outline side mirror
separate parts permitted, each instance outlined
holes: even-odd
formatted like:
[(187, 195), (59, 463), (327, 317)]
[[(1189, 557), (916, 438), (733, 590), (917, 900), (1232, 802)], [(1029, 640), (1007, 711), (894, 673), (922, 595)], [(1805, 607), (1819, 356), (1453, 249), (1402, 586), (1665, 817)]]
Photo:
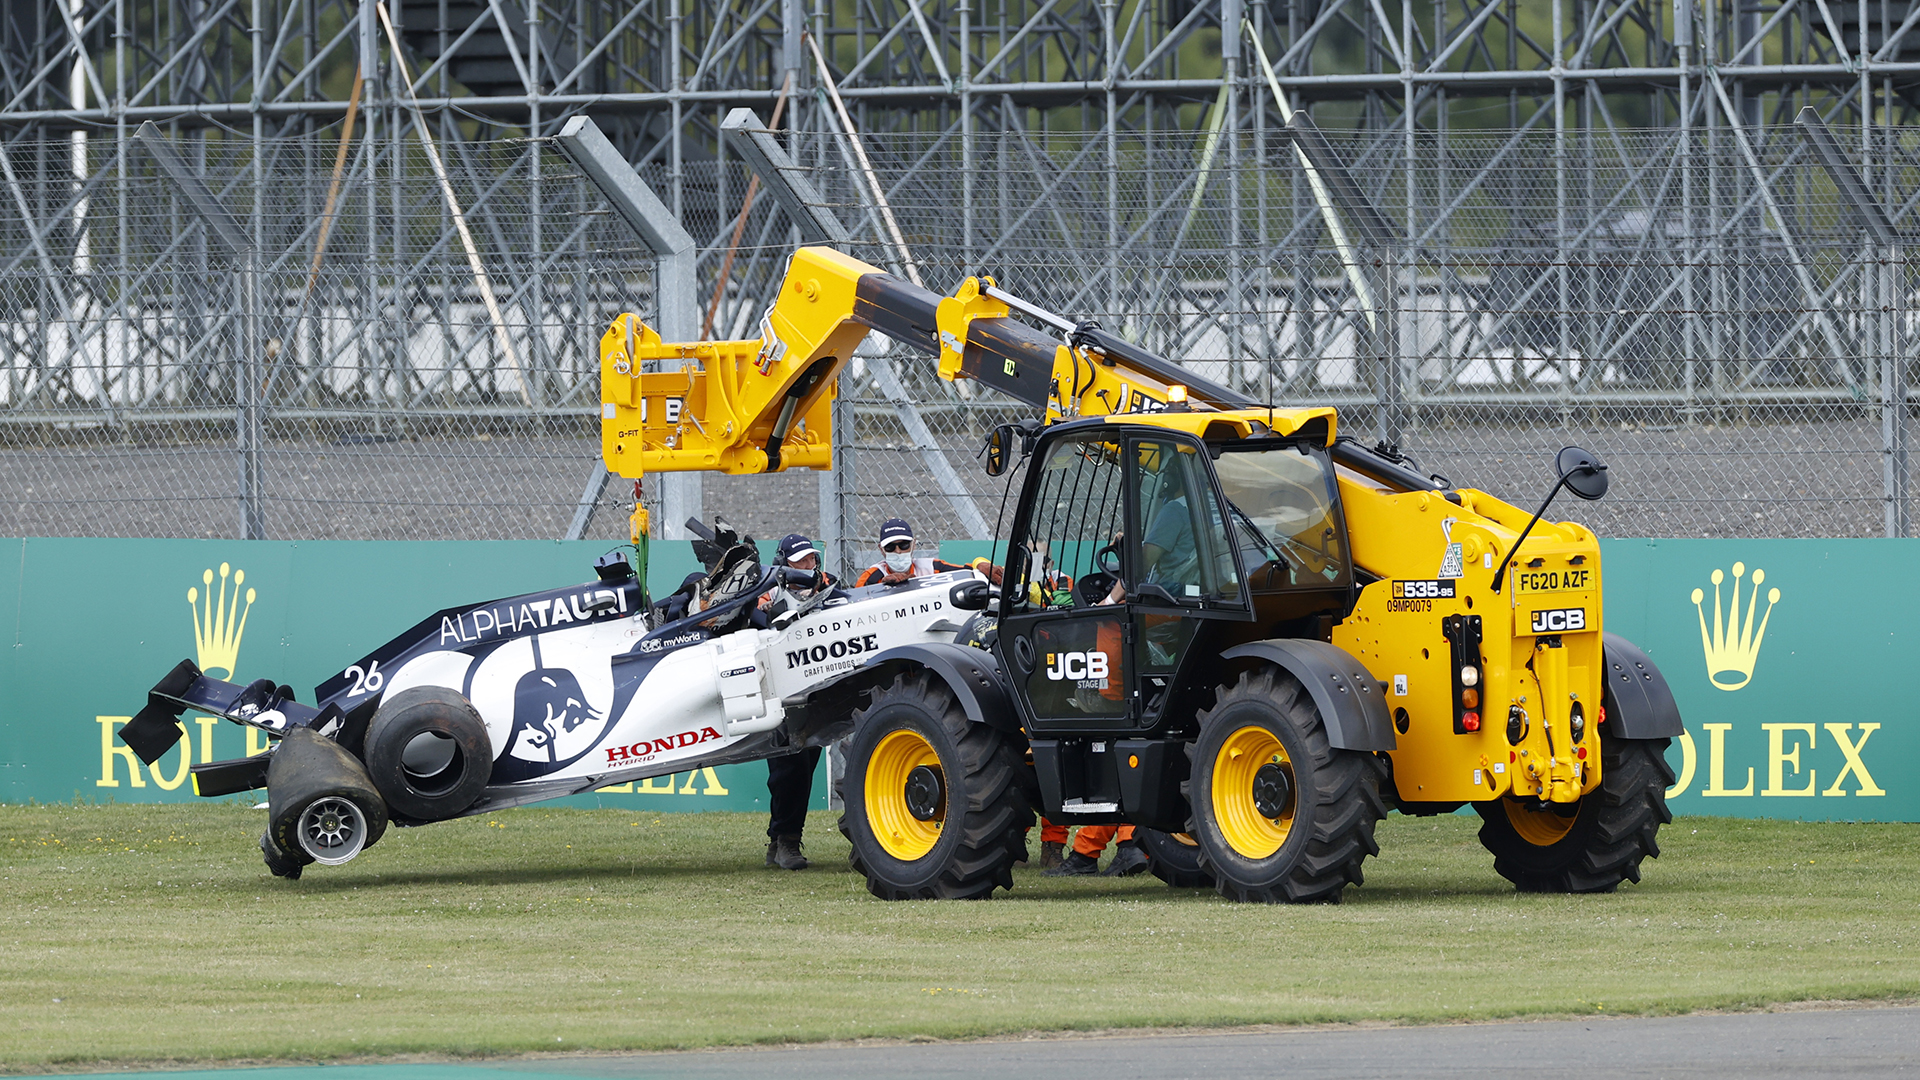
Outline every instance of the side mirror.
[(600, 581), (612, 583), (624, 581), (635, 576), (634, 568), (628, 563), (625, 553), (617, 549), (595, 559), (594, 567)]
[(1007, 471), (1012, 447), (1017, 434), (1013, 424), (1002, 424), (995, 427), (988, 435), (985, 445), (985, 471), (990, 476), (1001, 476)]
[(1606, 465), (1583, 448), (1568, 446), (1558, 453), (1555, 463), (1559, 478), (1539, 508), (1521, 532), (1506, 557), (1502, 559), (1491, 582), (1492, 592), (1499, 593), (1509, 564), (1517, 560), (1520, 548), (1562, 487), (1572, 490), (1576, 496), (1588, 501), (1597, 500), (1605, 494), (1609, 485)]
[(1607, 466), (1585, 449), (1573, 445), (1561, 450), (1556, 458), (1556, 470), (1568, 489), (1583, 500), (1594, 501), (1605, 495), (1609, 486)]
[(821, 583), (818, 570), (803, 570), (790, 567), (778, 567), (777, 574), (782, 585), (790, 587), (798, 587), (817, 591)]
[(986, 581), (974, 580), (955, 585), (950, 593), (950, 602), (956, 609), (973, 611), (986, 609), (991, 593), (991, 587)]

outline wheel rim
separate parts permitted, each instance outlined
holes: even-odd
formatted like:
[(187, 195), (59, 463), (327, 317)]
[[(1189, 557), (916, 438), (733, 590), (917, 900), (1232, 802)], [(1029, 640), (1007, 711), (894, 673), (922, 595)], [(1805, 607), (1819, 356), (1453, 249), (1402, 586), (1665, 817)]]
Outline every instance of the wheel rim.
[[(1289, 837), (1297, 808), (1293, 766), (1277, 736), (1265, 727), (1249, 725), (1230, 733), (1216, 753), (1211, 780), (1211, 804), (1224, 841), (1236, 854), (1249, 859), (1264, 859), (1276, 853)], [(1284, 784), (1277, 792), (1275, 783)], [(1268, 810), (1279, 810), (1270, 817)]]
[(463, 770), (464, 758), (455, 739), (439, 731), (424, 731), (412, 737), (402, 749), (402, 763), (407, 782), (420, 794), (429, 797), (447, 794), (460, 781)]
[(367, 820), (360, 808), (346, 798), (328, 797), (316, 801), (303, 812), (297, 824), (298, 841), (307, 854), (322, 865), (340, 865), (354, 858), (364, 847), (367, 836)]
[[(908, 863), (926, 856), (940, 840), (946, 809), (944, 775), (937, 752), (919, 732), (903, 729), (888, 733), (875, 747), (867, 767), (864, 792), (866, 811), (876, 840), (888, 855)], [(926, 811), (928, 777), (936, 781), (941, 796), (924, 821), (914, 810)]]
[(1565, 838), (1571, 831), (1577, 819), (1577, 814), (1563, 817), (1551, 810), (1533, 810), (1516, 800), (1509, 798), (1501, 801), (1509, 822), (1520, 837), (1531, 845), (1542, 847), (1550, 846)]

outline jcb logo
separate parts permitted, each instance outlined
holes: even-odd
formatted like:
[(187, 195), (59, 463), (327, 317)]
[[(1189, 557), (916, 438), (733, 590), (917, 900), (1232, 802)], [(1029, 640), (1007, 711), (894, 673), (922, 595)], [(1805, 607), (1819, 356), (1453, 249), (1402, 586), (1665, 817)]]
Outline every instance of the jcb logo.
[(1109, 675), (1109, 661), (1106, 652), (1074, 652), (1048, 653), (1048, 665), (1045, 671), (1047, 679), (1057, 681), (1105, 680)]
[(1584, 608), (1541, 610), (1532, 613), (1531, 628), (1534, 633), (1556, 633), (1578, 631), (1586, 629)]

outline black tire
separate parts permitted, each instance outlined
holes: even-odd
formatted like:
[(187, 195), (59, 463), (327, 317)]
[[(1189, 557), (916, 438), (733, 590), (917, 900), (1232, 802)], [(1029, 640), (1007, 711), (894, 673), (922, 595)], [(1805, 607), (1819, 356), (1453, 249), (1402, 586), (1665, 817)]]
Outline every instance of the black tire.
[[(1334, 748), (1309, 695), (1295, 679), (1270, 667), (1243, 674), (1233, 687), (1219, 689), (1215, 707), (1199, 715), (1199, 737), (1187, 748), (1193, 765), (1186, 787), (1192, 812), (1187, 832), (1199, 843), (1200, 865), (1213, 874), (1218, 893), (1239, 902), (1338, 902), (1345, 885), (1363, 883), (1363, 859), (1379, 853), (1373, 828), (1386, 811), (1379, 790), (1386, 768), (1375, 754)], [(1281, 792), (1280, 812), (1270, 816), (1261, 807), (1262, 791), (1268, 799)], [(1251, 757), (1230, 756), (1229, 741), (1246, 746)], [(1222, 772), (1255, 769), (1251, 777), (1221, 777)]]
[[(924, 670), (903, 675), (875, 693), (868, 707), (855, 713), (855, 730), (847, 746), (847, 769), (839, 787), (845, 809), (839, 826), (850, 842), (852, 867), (866, 877), (870, 892), (883, 899), (984, 899), (997, 888), (1013, 888), (1012, 865), (1027, 858), (1025, 836), (1036, 820), (1022, 776), (1024, 747), (994, 727), (970, 721), (944, 683)], [(915, 760), (922, 763), (908, 772), (901, 767)], [(919, 818), (915, 805), (934, 816)], [(885, 843), (877, 833), (884, 828), (890, 835)]]
[(1134, 839), (1149, 856), (1151, 872), (1169, 886), (1179, 888), (1215, 888), (1215, 877), (1202, 863), (1198, 845), (1188, 833), (1173, 834), (1146, 828), (1135, 828)]
[[(262, 841), (263, 857), (274, 875), (298, 879), (302, 867), (315, 861), (317, 851), (331, 864), (347, 861), (380, 839), (388, 823), (388, 809), (361, 763), (335, 742), (304, 728), (291, 731), (276, 747), (268, 768), (269, 824)], [(302, 825), (311, 810), (332, 807), (348, 824), (349, 832), (334, 834), (343, 844), (329, 853), (325, 837), (310, 837), (302, 843)]]
[[(365, 743), (365, 758), (368, 775), (395, 815), (426, 823), (451, 818), (474, 804), (486, 786), (491, 775), (493, 754), (485, 723), (465, 696), (445, 687), (413, 686), (383, 701), (370, 722)], [(414, 747), (415, 759), (409, 764), (408, 747), (423, 737), (430, 740)], [(432, 760), (422, 765), (422, 754)]]
[(263, 831), (260, 844), (266, 866), (274, 876), (296, 881), (301, 877), (305, 866), (308, 862), (290, 855), (280, 849), (273, 839), (273, 829)]
[[(1603, 726), (1600, 736), (1603, 776), (1599, 787), (1572, 805), (1572, 813), (1545, 820), (1552, 810), (1531, 811), (1520, 800), (1504, 799), (1474, 804), (1484, 821), (1478, 837), (1495, 858), (1494, 869), (1523, 892), (1612, 893), (1623, 880), (1639, 883), (1642, 860), (1658, 856), (1657, 829), (1673, 819), (1664, 794), (1675, 778), (1664, 757), (1669, 739), (1609, 739)], [(1549, 844), (1535, 823), (1550, 825), (1548, 832), (1565, 831)], [(1531, 840), (1520, 831), (1523, 825), (1535, 836)]]

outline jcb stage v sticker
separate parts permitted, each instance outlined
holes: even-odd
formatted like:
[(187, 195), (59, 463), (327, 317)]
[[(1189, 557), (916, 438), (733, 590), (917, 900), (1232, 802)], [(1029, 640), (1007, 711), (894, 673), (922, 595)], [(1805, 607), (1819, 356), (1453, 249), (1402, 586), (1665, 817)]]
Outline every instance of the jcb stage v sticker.
[(1587, 629), (1584, 608), (1569, 608), (1565, 609), (1551, 609), (1534, 611), (1531, 616), (1531, 629), (1533, 633), (1557, 633), (1579, 631)]
[(1110, 667), (1108, 655), (1101, 651), (1069, 651), (1048, 654), (1045, 675), (1051, 681), (1073, 681), (1078, 688), (1107, 689)]
[(1428, 579), (1424, 580), (1393, 580), (1392, 585), (1392, 596), (1387, 605), (1387, 612), (1431, 612), (1433, 599), (1451, 599), (1457, 596), (1454, 580)]

